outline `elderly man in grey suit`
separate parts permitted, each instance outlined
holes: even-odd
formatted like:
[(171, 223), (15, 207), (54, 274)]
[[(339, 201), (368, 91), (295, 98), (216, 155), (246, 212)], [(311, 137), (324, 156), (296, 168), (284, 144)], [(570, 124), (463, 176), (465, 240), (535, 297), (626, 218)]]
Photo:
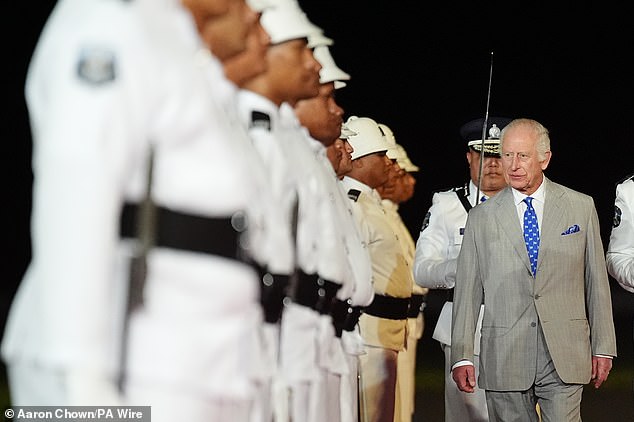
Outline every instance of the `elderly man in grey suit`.
[(488, 201), (470, 210), (458, 259), (453, 314), (452, 349), (452, 377), (461, 391), (471, 392), (476, 384), (473, 364), (474, 336), (480, 305), (484, 302), (484, 314), (481, 333), (480, 374), (478, 384), (485, 391), (490, 421), (537, 421), (539, 417), (534, 407), (539, 404), (543, 421), (581, 421), (580, 408), (583, 386), (592, 380), (596, 389), (607, 379), (616, 351), (616, 344), (609, 285), (597, 214), (592, 198), (551, 181), (543, 175), (551, 157), (549, 133), (538, 121), (517, 118), (503, 129), (501, 136), (502, 166), (509, 186)]

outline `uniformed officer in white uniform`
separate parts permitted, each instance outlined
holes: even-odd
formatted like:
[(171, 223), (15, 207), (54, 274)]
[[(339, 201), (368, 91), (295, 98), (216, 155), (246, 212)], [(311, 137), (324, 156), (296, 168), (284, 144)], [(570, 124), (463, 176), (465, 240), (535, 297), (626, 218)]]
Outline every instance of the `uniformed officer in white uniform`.
[[(412, 163), (402, 145), (397, 143), (393, 132), (389, 126), (378, 123), (391, 147), (387, 152), (387, 156), (393, 161), (393, 172), (387, 183), (377, 189), (381, 195), (384, 208), (392, 223), (404, 250), (408, 265), (412, 272), (415, 253), (415, 243), (399, 212), (400, 204), (411, 199), (414, 193), (415, 179), (411, 173), (420, 171), (419, 167)], [(408, 313), (408, 334), (406, 347), (398, 354), (397, 380), (394, 422), (411, 422), (414, 413), (415, 403), (415, 380), (417, 348), (417, 344), (423, 333), (424, 325), (424, 316), (423, 311), (428, 288), (417, 285), (412, 276), (412, 295)]]
[[(335, 421), (357, 421), (357, 357), (360, 343), (354, 341), (352, 349), (349, 342), (360, 338), (350, 335), (355, 324), (347, 318), (354, 311), (353, 299), (365, 306), (371, 302), (373, 295), (371, 284), (371, 265), (368, 251), (361, 241), (351, 209), (351, 205), (327, 155), (327, 147), (333, 144), (341, 135), (343, 110), (334, 100), (335, 90), (343, 88), (351, 77), (337, 66), (330, 52), (328, 44), (315, 46), (313, 53), (321, 65), (320, 76), (321, 89), (317, 97), (297, 102), (295, 111), (302, 125), (308, 129), (308, 143), (315, 155), (328, 199), (322, 203), (323, 210), (318, 213), (325, 219), (320, 226), (318, 273), (329, 280), (340, 280), (341, 286), (336, 293), (336, 297), (322, 311), (320, 328), (319, 361), (326, 382), (315, 384), (317, 393), (311, 395), (311, 401), (320, 395), (325, 399), (319, 400), (327, 413), (322, 415), (322, 420)], [(309, 44), (319, 44), (321, 40), (314, 40), (309, 36)], [(331, 233), (329, 227), (333, 227), (335, 232)]]
[(634, 175), (630, 175), (616, 185), (615, 210), (612, 229), (606, 255), (606, 261), (608, 272), (619, 284), (624, 289), (634, 294)]
[(615, 210), (612, 229), (606, 256), (607, 267), (610, 274), (625, 290), (634, 293), (634, 175), (630, 175), (617, 184), (615, 202)]
[[(310, 41), (313, 37), (321, 41), (326, 40), (321, 29), (310, 22), (295, 0), (278, 0), (273, 7), (264, 11), (261, 21), (272, 42), (267, 52), (268, 70), (245, 85), (240, 94), (239, 103), (242, 118), (248, 125), (253, 142), (267, 165), (269, 176), (267, 180), (271, 185), (279, 207), (280, 233), (270, 244), (273, 253), (267, 265), (276, 280), (285, 275), (290, 276), (288, 286), (281, 292), (291, 297), (279, 316), (269, 322), (268, 332), (279, 332), (279, 359), (270, 366), (275, 369), (273, 385), (273, 416), (278, 420), (322, 420), (318, 412), (325, 412), (323, 396), (313, 391), (321, 376), (317, 344), (321, 318), (320, 308), (328, 301), (320, 299), (318, 282), (328, 280), (327, 288), (335, 287), (331, 276), (317, 275), (322, 249), (317, 248), (321, 235), (330, 234), (327, 238), (334, 242), (336, 235), (332, 225), (324, 226), (326, 215), (322, 211), (327, 202), (326, 192), (322, 189), (315, 155), (308, 144), (306, 131), (301, 125), (292, 107), (297, 101), (317, 96), (320, 87), (319, 78), (320, 64), (313, 56)], [(333, 261), (330, 270), (335, 271), (337, 267)]]
[[(484, 119), (476, 119), (464, 124), (459, 133), (469, 146), (466, 155), (470, 170), (470, 179), (465, 185), (449, 190), (434, 193), (431, 206), (426, 215), (417, 241), (414, 268), (414, 275), (417, 285), (433, 289), (447, 289), (450, 295), (455, 284), (456, 264), (462, 241), (463, 232), (469, 209), (497, 193), (506, 186), (500, 162), (499, 143), (499, 131), (511, 120), (499, 117), (489, 117), (485, 133), (487, 137), (484, 143), (484, 159), (481, 182), (479, 186), (480, 165)], [(445, 420), (449, 422), (488, 421), (488, 416), (484, 391), (477, 388), (473, 394), (462, 393), (458, 390), (450, 375), (451, 325), (452, 303), (451, 294), (442, 309), (432, 337), (440, 342), (445, 355)], [(479, 340), (482, 315), (481, 308), (476, 335), (476, 355), (479, 354)], [(480, 372), (476, 358), (476, 375)]]
[[(372, 265), (367, 244), (362, 239), (352, 203), (349, 199), (342, 178), (352, 170), (352, 155), (353, 149), (346, 138), (355, 134), (344, 125), (339, 138), (327, 148), (327, 154), (335, 175), (339, 189), (339, 194), (344, 201), (337, 203), (346, 207), (342, 212), (352, 219), (352, 223), (347, 225), (343, 228), (346, 253), (350, 270), (348, 276), (352, 278), (349, 282), (344, 279), (344, 285), (338, 292), (331, 312), (337, 335), (341, 335), (341, 341), (345, 352), (348, 369), (348, 374), (341, 377), (339, 390), (341, 397), (341, 422), (357, 422), (359, 418), (358, 410), (359, 388), (359, 356), (365, 353), (365, 346), (359, 332), (358, 320), (364, 307), (368, 306), (374, 298), (374, 292), (372, 284)], [(346, 222), (346, 217), (341, 219)]]
[(393, 226), (386, 217), (386, 212), (382, 205), (380, 196), (376, 189), (387, 181), (389, 170), (393, 163), (385, 154), (390, 147), (377, 123), (372, 118), (351, 116), (344, 124), (355, 133), (347, 138), (353, 148), (353, 169), (343, 180), (353, 205), (354, 214), (359, 224), (362, 241), (367, 243), (372, 263), (374, 296), (372, 303), (364, 308), (359, 320), (360, 333), (364, 341), (366, 353), (360, 356), (361, 393), (360, 398), (361, 420), (392, 421), (394, 417), (398, 352), (405, 348), (407, 333), (407, 313), (410, 301), (413, 281), (411, 268), (407, 264), (405, 254)]
[[(235, 90), (224, 77), (219, 60), (244, 50), (246, 35), (259, 16), (239, 0), (195, 3), (172, 0), (102, 1), (64, 0), (58, 2), (41, 36), (29, 68), (25, 90), (33, 129), (33, 258), (11, 308), (2, 347), (2, 357), (7, 362), (13, 405), (152, 405), (152, 421), (249, 420), (255, 360), (245, 359), (246, 350), (259, 352), (256, 338), (261, 318), (256, 272), (239, 255), (243, 223), (258, 215), (260, 183), (251, 170), (252, 147), (236, 135), (235, 117), (230, 116)], [(139, 280), (138, 300), (126, 315), (126, 297), (131, 259), (146, 236), (153, 238), (145, 255), (148, 276)], [(223, 32), (212, 21), (217, 18), (231, 19), (235, 24)], [(147, 209), (154, 209), (156, 220), (139, 217)], [(209, 39), (199, 36), (210, 25)], [(146, 197), (153, 206), (144, 207)]]

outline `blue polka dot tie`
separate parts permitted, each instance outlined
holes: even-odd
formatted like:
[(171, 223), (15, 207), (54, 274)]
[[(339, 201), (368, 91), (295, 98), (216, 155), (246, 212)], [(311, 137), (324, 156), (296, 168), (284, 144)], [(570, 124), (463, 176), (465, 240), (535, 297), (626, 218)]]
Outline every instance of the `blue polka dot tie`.
[(532, 204), (533, 197), (526, 197), (523, 201), (527, 204), (527, 208), (524, 214), (524, 218), (523, 233), (529, 258), (531, 265), (531, 269), (533, 276), (535, 276), (538, 256), (538, 252), (540, 241), (537, 217)]

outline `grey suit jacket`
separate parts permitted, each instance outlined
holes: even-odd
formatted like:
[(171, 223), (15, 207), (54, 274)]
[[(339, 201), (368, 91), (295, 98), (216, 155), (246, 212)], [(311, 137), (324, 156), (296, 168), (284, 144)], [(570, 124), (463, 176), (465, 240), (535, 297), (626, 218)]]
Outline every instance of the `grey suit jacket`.
[(566, 383), (587, 384), (591, 376), (591, 356), (598, 354), (616, 356), (616, 344), (609, 284), (596, 210), (591, 197), (545, 179), (545, 202), (540, 235), (540, 245), (536, 278), (532, 277), (527, 253), (511, 188), (507, 187), (490, 200), (470, 210), (459, 257), (454, 298), (451, 364), (464, 359), (473, 360), (474, 336), (480, 303), (484, 303), (480, 358), (481, 372), (478, 382), (481, 388), (502, 391), (525, 390), (531, 387), (535, 377), (536, 347), (540, 323), (558, 375)]

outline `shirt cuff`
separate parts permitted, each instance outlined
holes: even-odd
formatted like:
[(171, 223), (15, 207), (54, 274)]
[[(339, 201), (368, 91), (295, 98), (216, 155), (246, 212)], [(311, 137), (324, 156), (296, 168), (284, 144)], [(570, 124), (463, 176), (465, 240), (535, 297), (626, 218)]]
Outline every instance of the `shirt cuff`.
[(607, 355), (597, 354), (593, 356), (599, 357), (613, 359), (613, 356)]
[(462, 366), (468, 366), (466, 365), (474, 366), (474, 365), (471, 361), (464, 359), (466, 360), (461, 360), (455, 363), (451, 368), (452, 372), (455, 368)]

